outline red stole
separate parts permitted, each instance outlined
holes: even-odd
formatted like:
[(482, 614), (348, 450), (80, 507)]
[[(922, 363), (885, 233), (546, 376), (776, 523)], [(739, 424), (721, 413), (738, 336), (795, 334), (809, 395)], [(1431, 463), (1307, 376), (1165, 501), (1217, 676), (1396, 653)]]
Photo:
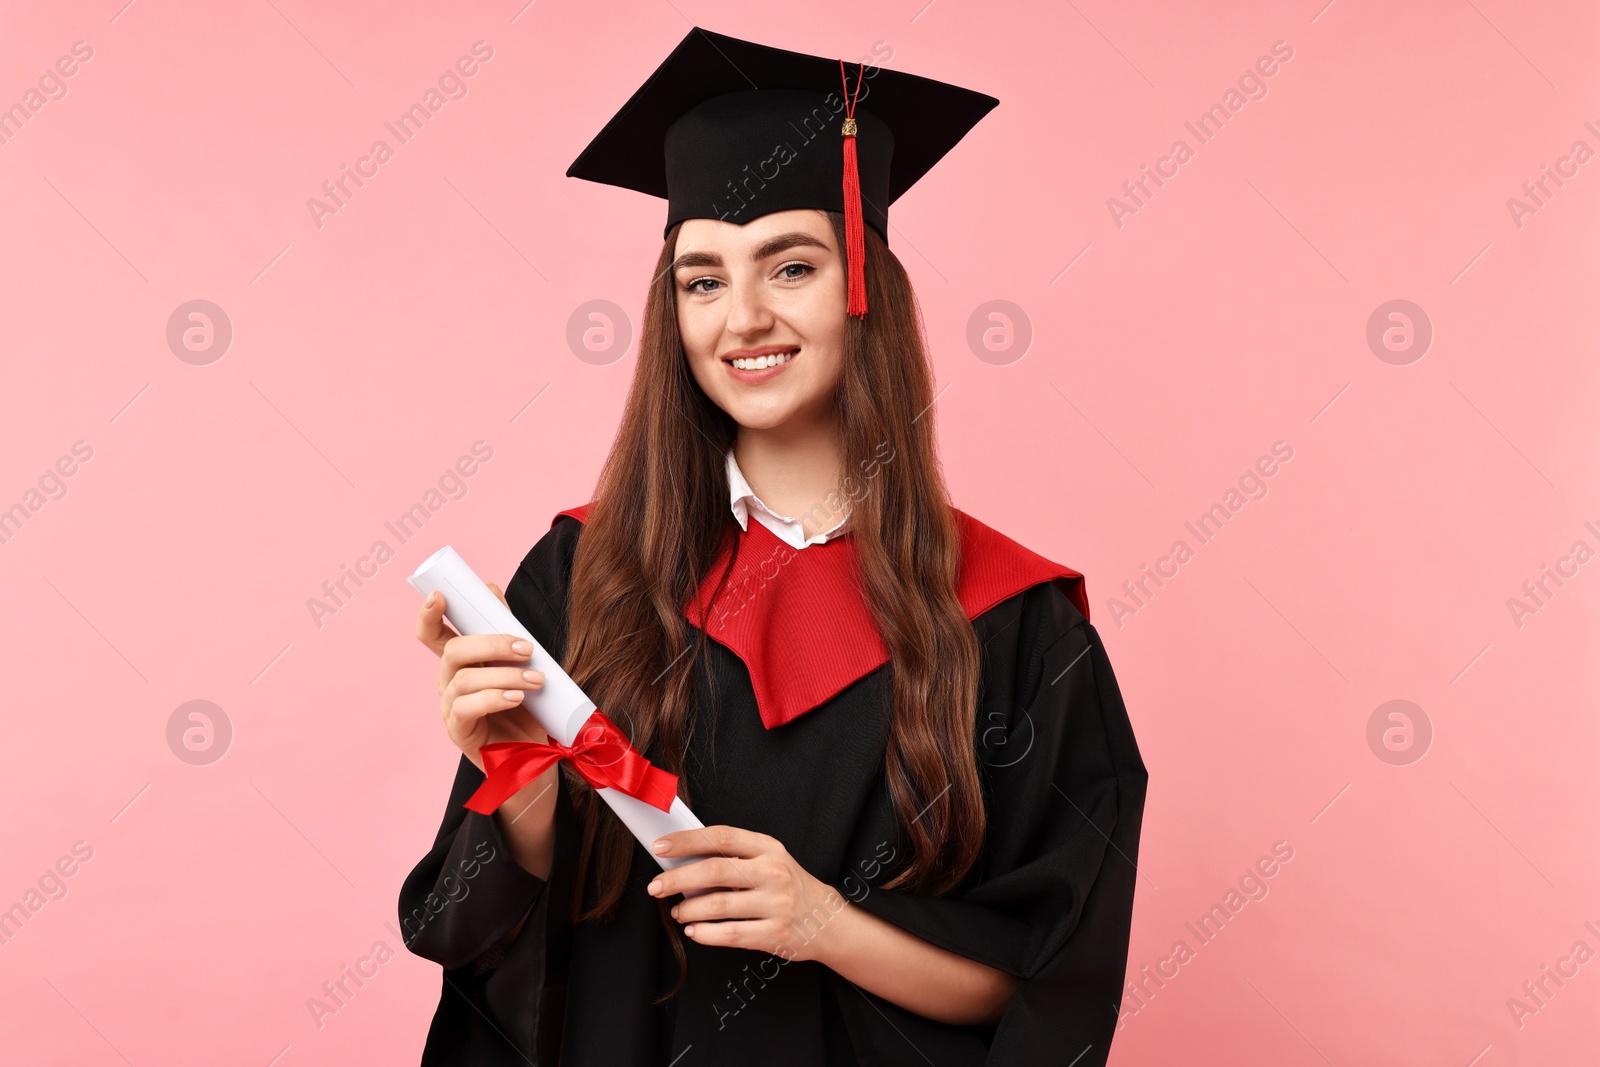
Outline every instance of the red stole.
[[(888, 661), (889, 655), (856, 580), (854, 538), (848, 534), (796, 550), (754, 519), (742, 535), (737, 565), (708, 615), (705, 611), (727, 559), (726, 546), (683, 614), (693, 624), (735, 653), (747, 666), (764, 726), (775, 729), (821, 704)], [(1057, 580), (1085, 619), (1089, 613), (1082, 574), (1037, 554), (956, 509), (962, 544), (956, 594), (970, 620), (1016, 594), (1043, 581)], [(593, 504), (586, 504), (557, 513), (585, 521)]]

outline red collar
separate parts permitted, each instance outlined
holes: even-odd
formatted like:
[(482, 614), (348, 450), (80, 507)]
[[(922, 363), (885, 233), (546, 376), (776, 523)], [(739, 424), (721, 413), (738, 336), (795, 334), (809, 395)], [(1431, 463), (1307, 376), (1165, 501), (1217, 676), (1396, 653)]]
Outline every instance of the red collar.
[[(855, 579), (854, 537), (847, 535), (796, 551), (757, 521), (752, 521), (742, 537), (738, 564), (705, 624), (701, 621), (726, 557), (726, 547), (685, 612), (686, 619), (738, 655), (748, 668), (763, 723), (769, 729), (786, 724), (889, 661), (888, 652)], [(1057, 580), (1085, 619), (1090, 614), (1081, 573), (1046, 559), (956, 509), (961, 536), (961, 560), (956, 594), (970, 620), (1019, 592), (1047, 580)], [(558, 512), (586, 523), (592, 503)]]

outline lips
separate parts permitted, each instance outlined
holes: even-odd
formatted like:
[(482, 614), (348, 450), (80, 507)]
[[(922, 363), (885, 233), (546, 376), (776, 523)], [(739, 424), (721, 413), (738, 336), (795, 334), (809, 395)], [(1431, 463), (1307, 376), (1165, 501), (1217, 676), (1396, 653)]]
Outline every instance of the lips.
[(755, 384), (769, 380), (784, 370), (799, 355), (799, 346), (770, 345), (755, 348), (734, 350), (724, 355), (722, 361), (736, 381), (748, 384)]

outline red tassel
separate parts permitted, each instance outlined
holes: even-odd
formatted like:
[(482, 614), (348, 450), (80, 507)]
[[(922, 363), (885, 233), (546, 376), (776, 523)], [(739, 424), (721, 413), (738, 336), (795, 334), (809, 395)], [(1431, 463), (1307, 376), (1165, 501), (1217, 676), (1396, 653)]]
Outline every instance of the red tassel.
[[(856, 124), (854, 117), (856, 97), (850, 92), (842, 58), (840, 64), (847, 100), (846, 117), (843, 124), (843, 191), (846, 239), (847, 279), (847, 314), (859, 317), (866, 315), (867, 303), (864, 273), (865, 243), (857, 157)], [(858, 95), (864, 69), (864, 62), (858, 74), (856, 89)]]

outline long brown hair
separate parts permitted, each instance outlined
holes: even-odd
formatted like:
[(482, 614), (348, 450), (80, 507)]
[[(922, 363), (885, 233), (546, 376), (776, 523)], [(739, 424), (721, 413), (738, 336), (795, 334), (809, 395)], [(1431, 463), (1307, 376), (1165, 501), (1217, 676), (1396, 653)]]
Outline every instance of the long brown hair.
[[(973, 741), (981, 656), (974, 630), (955, 593), (960, 537), (936, 457), (932, 421), (932, 378), (918, 305), (903, 266), (871, 226), (866, 228), (865, 270), (870, 312), (847, 320), (843, 366), (834, 401), (846, 473), (875, 471), (864, 493), (850, 493), (850, 521), (864, 596), (890, 654), (893, 708), (884, 768), (898, 820), (910, 845), (910, 863), (884, 886), (945, 894), (960, 883), (978, 858), (985, 831), (985, 813)], [(707, 654), (704, 632), (697, 627), (691, 656), (683, 611), (714, 565), (725, 538), (736, 537), (724, 460), (739, 426), (701, 391), (689, 368), (676, 322), (675, 226), (667, 235), (647, 297), (632, 387), (574, 559), (564, 668), (629, 734), (641, 752), (658, 740), (666, 768), (680, 775), (680, 796), (693, 803), (684, 763), (695, 720), (693, 666)], [(636, 842), (582, 779), (562, 764), (582, 826), (572, 920), (613, 917), (622, 897)], [(842, 260), (846, 246), (843, 216), (827, 211)], [(684, 949), (662, 901), (663, 918), (682, 968)], [(585, 884), (593, 887), (597, 903), (584, 910)]]

